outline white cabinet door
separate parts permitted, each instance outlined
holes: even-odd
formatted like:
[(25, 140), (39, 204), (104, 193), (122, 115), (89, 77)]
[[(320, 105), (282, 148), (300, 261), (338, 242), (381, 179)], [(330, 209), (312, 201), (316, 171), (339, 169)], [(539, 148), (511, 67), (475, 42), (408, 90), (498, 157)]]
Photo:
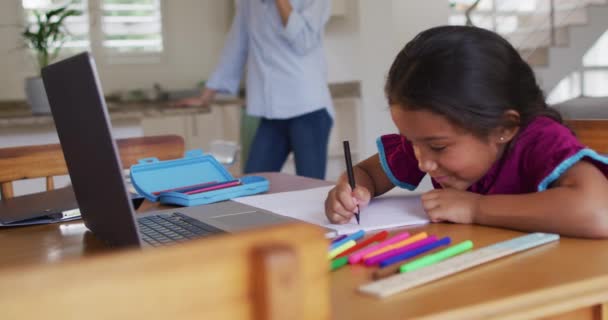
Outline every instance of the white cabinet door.
[(223, 128), (222, 139), (240, 144), (240, 134), (242, 111), (243, 106), (237, 105), (225, 105), (215, 107), (221, 109), (222, 115), (223, 124)]
[[(168, 134), (174, 134), (183, 136), (186, 150), (201, 149), (205, 152), (210, 152), (211, 141), (218, 140), (232, 141), (239, 144), (241, 107), (236, 105), (213, 105), (210, 112), (206, 113), (170, 116), (155, 118), (144, 118), (142, 121), (142, 129), (145, 136)], [(229, 168), (232, 174), (240, 174), (240, 162)]]
[(153, 117), (143, 118), (141, 123), (142, 129), (144, 136), (162, 135), (169, 134), (174, 134), (182, 136), (185, 140), (188, 134), (187, 128), (187, 124), (188, 116), (182, 115), (177, 115), (173, 116)]
[(337, 17), (346, 15), (346, 0), (332, 0), (331, 16), (335, 16)]
[(188, 149), (203, 149), (206, 153), (209, 150), (210, 144), (213, 140), (223, 139), (223, 114), (221, 110), (216, 107), (211, 107), (211, 112), (198, 114), (190, 116), (188, 123), (189, 134), (186, 145)]

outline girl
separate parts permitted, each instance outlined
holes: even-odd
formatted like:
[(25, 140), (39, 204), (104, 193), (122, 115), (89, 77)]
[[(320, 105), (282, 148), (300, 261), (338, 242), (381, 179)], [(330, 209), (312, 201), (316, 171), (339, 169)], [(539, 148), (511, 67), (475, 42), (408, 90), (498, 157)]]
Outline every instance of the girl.
[(474, 223), (530, 231), (541, 231), (581, 237), (608, 237), (608, 159), (583, 146), (563, 124), (559, 113), (547, 106), (531, 69), (509, 43), (495, 33), (475, 27), (443, 26), (424, 31), (405, 46), (391, 66), (385, 88), (392, 118), (400, 134), (384, 135), (377, 140), (379, 153), (356, 165), (354, 169), (357, 186), (352, 191), (344, 174), (329, 193), (325, 203), (327, 218), (334, 223), (349, 223), (358, 206), (365, 206), (372, 196), (378, 196), (397, 186), (413, 191), (425, 174), (429, 174), (435, 189), (422, 195), (422, 204), (432, 222)]

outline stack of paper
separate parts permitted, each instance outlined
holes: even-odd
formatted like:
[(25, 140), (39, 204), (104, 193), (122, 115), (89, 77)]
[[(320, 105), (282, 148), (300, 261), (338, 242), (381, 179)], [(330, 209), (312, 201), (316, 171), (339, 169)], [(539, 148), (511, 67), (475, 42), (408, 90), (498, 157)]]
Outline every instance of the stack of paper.
[(367, 207), (362, 207), (359, 226), (354, 218), (348, 223), (341, 225), (331, 224), (325, 216), (324, 203), (328, 193), (333, 186), (324, 187), (297, 191), (259, 195), (232, 199), (234, 201), (250, 205), (282, 215), (336, 230), (337, 234), (350, 234), (361, 229), (367, 231), (393, 228), (411, 225), (428, 223), (429, 220), (421, 204), (420, 196), (415, 194), (399, 195), (386, 195), (373, 199)]

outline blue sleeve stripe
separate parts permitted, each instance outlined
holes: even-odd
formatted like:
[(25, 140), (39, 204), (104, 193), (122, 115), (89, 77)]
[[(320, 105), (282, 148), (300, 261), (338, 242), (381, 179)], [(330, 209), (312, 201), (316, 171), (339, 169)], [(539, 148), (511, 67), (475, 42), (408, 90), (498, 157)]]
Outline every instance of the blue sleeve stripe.
[(411, 191), (415, 190), (415, 186), (401, 181), (396, 178), (393, 174), (389, 167), (387, 162), (385, 153), (381, 138), (381, 137), (376, 140), (378, 149), (380, 161), (382, 168), (387, 175), (389, 179), (393, 184), (397, 186)]
[(575, 154), (565, 160), (561, 163), (546, 177), (539, 183), (538, 187), (538, 191), (545, 191), (549, 185), (558, 179), (561, 175), (584, 157), (588, 157), (599, 162), (603, 163), (608, 165), (608, 157), (599, 154), (595, 151), (588, 148), (586, 148), (579, 151)]

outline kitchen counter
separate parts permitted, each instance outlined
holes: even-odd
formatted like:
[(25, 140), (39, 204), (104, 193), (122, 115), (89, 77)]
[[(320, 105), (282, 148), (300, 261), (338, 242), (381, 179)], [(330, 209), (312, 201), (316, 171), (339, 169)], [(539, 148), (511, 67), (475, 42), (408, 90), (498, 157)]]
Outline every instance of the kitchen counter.
[[(170, 107), (168, 103), (156, 102), (139, 102), (135, 103), (127, 102), (121, 103), (107, 102), (110, 117), (112, 121), (131, 120), (140, 120), (144, 118), (152, 118), (179, 115), (210, 113), (210, 107)], [(53, 120), (51, 114), (32, 114), (28, 105), (23, 101), (5, 101), (0, 103), (0, 128), (45, 125), (53, 125)], [(231, 105), (238, 104), (242, 105), (243, 101), (239, 99), (217, 101), (216, 105)]]
[[(134, 121), (141, 120), (145, 118), (156, 118), (172, 116), (210, 113), (210, 107), (182, 107), (178, 108), (169, 106), (167, 102), (152, 102), (107, 102), (110, 117), (112, 121)], [(0, 101), (0, 128), (29, 127), (43, 125), (53, 125), (53, 120), (51, 114), (32, 114), (30, 109), (25, 101)], [(353, 97), (360, 97), (360, 86), (357, 81), (330, 84), (330, 91), (334, 99)], [(214, 101), (214, 105), (222, 106), (227, 105), (244, 105), (244, 100), (236, 98), (232, 99), (221, 99)]]

